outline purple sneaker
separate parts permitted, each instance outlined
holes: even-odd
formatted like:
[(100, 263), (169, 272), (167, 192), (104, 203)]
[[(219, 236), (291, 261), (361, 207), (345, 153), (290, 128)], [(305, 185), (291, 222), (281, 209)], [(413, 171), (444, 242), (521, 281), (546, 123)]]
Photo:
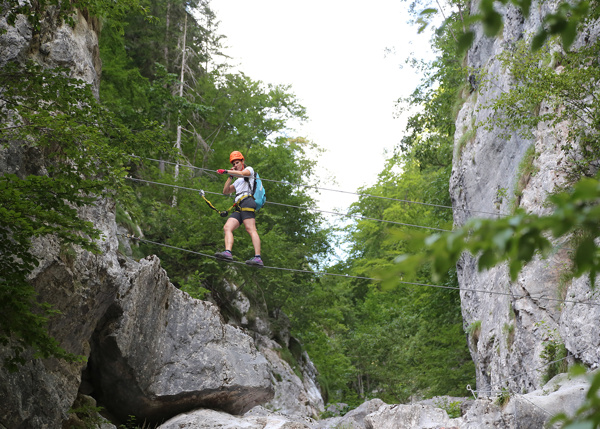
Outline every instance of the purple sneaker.
[(258, 256), (254, 256), (254, 257), (244, 262), (247, 264), (247, 265), (260, 267), (264, 267), (264, 265), (262, 259)]
[(227, 250), (225, 250), (225, 251), (217, 253), (214, 256), (219, 260), (230, 262), (233, 261), (233, 257), (231, 252)]

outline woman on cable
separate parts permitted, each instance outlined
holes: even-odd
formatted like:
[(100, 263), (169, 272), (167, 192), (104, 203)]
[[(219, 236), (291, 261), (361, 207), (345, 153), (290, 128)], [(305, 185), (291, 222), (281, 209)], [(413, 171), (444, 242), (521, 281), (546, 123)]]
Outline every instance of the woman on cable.
[[(260, 253), (260, 239), (256, 227), (255, 219), (256, 215), (256, 203), (252, 194), (254, 183), (254, 171), (252, 167), (245, 165), (243, 155), (238, 151), (233, 151), (230, 155), (231, 170), (220, 169), (216, 171), (220, 174), (228, 174), (229, 176), (224, 186), (223, 193), (227, 195), (235, 193), (235, 197), (234, 210), (226, 222), (223, 229), (224, 231), (225, 251), (214, 254), (217, 259), (227, 261), (233, 261), (232, 250), (234, 239), (233, 233), (242, 223), (251, 238), (255, 253), (254, 257), (246, 261), (246, 264), (260, 267), (264, 266)], [(232, 183), (233, 178), (237, 179)]]

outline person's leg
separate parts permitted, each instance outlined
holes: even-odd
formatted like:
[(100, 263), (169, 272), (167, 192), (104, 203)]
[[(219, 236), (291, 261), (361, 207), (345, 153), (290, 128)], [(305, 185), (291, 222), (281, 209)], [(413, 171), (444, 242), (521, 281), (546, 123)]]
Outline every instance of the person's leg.
[(257, 231), (256, 226), (255, 218), (246, 218), (243, 222), (245, 228), (249, 235), (250, 235), (253, 246), (254, 247), (255, 255), (261, 255), (261, 245), (260, 238)]
[(231, 216), (227, 221), (223, 228), (224, 232), (225, 249), (231, 251), (232, 251), (232, 247), (234, 242), (234, 237), (233, 233), (240, 225), (239, 221)]
[(220, 260), (229, 261), (233, 260), (232, 252), (232, 248), (234, 240), (233, 233), (240, 225), (239, 221), (236, 217), (232, 215), (227, 221), (223, 227), (224, 233), (225, 251), (216, 253), (215, 257)]

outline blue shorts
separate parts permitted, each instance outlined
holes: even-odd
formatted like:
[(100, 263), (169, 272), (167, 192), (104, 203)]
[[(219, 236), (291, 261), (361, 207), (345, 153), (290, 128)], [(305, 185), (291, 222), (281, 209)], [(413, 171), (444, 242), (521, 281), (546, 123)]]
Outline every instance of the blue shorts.
[[(254, 218), (256, 217), (255, 211), (239, 211), (235, 210), (230, 216), (230, 218), (235, 218), (241, 225), (244, 220)], [(241, 208), (251, 208), (256, 209), (256, 203), (253, 197), (246, 197), (235, 207), (239, 206)]]

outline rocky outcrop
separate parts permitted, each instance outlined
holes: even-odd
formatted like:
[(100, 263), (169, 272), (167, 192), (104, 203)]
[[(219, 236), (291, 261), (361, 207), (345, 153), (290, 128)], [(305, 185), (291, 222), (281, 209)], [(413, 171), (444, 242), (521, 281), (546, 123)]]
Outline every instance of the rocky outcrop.
[(183, 411), (199, 407), (216, 408), (239, 414), (272, 398), (273, 394), (267, 360), (257, 350), (251, 337), (238, 328), (224, 323), (217, 307), (212, 303), (196, 300), (175, 288), (170, 282), (157, 257), (151, 255), (137, 263), (127, 261), (128, 281), (122, 284), (114, 301), (99, 324), (94, 336), (90, 361), (93, 384), (98, 389), (101, 402), (124, 421), (128, 415), (144, 416), (148, 421), (157, 421)]
[(291, 363), (297, 365), (296, 370), (281, 357), (282, 346), (267, 337), (259, 336), (256, 341), (259, 349), (269, 361), (274, 389), (274, 397), (264, 407), (287, 415), (308, 416), (315, 418), (323, 411), (324, 406), (322, 397), (316, 382), (316, 370), (305, 351), (301, 357), (300, 362)]
[[(316, 423), (314, 428), (323, 429), (343, 428), (354, 429), (483, 429), (503, 429), (515, 427), (533, 429), (544, 428), (550, 418), (561, 412), (572, 416), (582, 402), (589, 387), (589, 380), (586, 376), (573, 378), (560, 374), (540, 389), (527, 394), (512, 394), (500, 405), (498, 397), (463, 401), (467, 406), (461, 417), (450, 418), (446, 410), (425, 402), (421, 403), (401, 405), (397, 404), (387, 404), (378, 399), (369, 401), (342, 417), (329, 418)], [(442, 404), (443, 398), (439, 398)], [(453, 400), (458, 398), (448, 398)]]
[(0, 34), (0, 67), (9, 62), (24, 63), (31, 60), (49, 67), (62, 67), (70, 71), (70, 77), (78, 79), (91, 84), (97, 96), (100, 82), (101, 66), (98, 43), (99, 24), (97, 20), (76, 11), (74, 18), (76, 25), (72, 27), (64, 23), (59, 23), (57, 10), (51, 6), (43, 15), (39, 31), (34, 33), (32, 27), (24, 15), (18, 15), (14, 26), (8, 25), (5, 15), (0, 17), (0, 30), (6, 30), (5, 34)]
[(312, 429), (314, 422), (312, 419), (299, 417), (288, 416), (267, 410), (268, 409), (259, 406), (254, 408), (241, 416), (235, 416), (225, 413), (213, 410), (201, 409), (182, 414), (174, 418), (169, 420), (156, 429), (179, 429), (183, 428), (206, 429), (220, 428), (225, 429)]
[[(354, 429), (501, 429), (517, 427), (527, 429), (538, 429), (546, 426), (550, 418), (562, 412), (571, 417), (583, 401), (589, 386), (589, 378), (585, 376), (572, 378), (563, 374), (554, 378), (541, 389), (525, 394), (512, 394), (500, 400), (499, 396), (487, 398), (475, 399), (462, 398), (463, 408), (462, 416), (450, 418), (446, 409), (434, 404), (446, 404), (461, 399), (440, 397), (432, 405), (431, 400), (412, 404), (387, 404), (379, 399), (374, 399), (366, 402), (343, 416), (329, 418), (319, 421), (294, 418), (270, 411), (262, 407), (256, 407), (243, 416), (233, 416), (208, 410), (198, 410), (178, 416), (166, 422), (158, 429), (231, 427), (257, 429), (286, 428), (333, 429), (339, 428)], [(263, 417), (256, 420), (257, 414)]]
[(430, 429), (436, 429), (442, 427), (453, 426), (450, 422), (448, 415), (444, 410), (425, 405), (388, 405), (386, 404), (373, 413), (365, 417), (365, 429), (411, 429), (415, 428)]
[(96, 207), (85, 209), (82, 215), (104, 231), (101, 256), (73, 248), (67, 257), (52, 238), (36, 241), (34, 249), (41, 262), (30, 278), (43, 300), (61, 311), (61, 315), (53, 318), (50, 325), (51, 333), (68, 351), (90, 357), (89, 367), (85, 369), (85, 363), (67, 363), (51, 359), (43, 361), (33, 360), (14, 374), (0, 369), (0, 387), (1, 423), (10, 428), (60, 427), (62, 421), (66, 419), (80, 387), (82, 370), (86, 369), (93, 386), (91, 393), (115, 416), (124, 421), (130, 414), (149, 420), (158, 420), (172, 416), (182, 411), (204, 406), (240, 413), (274, 397), (268, 361), (257, 350), (252, 338), (240, 329), (224, 323), (216, 306), (211, 303), (195, 300), (171, 285), (157, 258), (152, 256), (138, 262), (117, 257), (118, 244), (110, 202), (101, 199)]
[[(591, 368), (597, 367), (600, 362), (600, 331), (594, 328), (600, 319), (600, 307), (574, 303), (574, 301), (598, 301), (598, 292), (594, 292), (586, 278), (562, 281), (570, 265), (569, 244), (565, 241), (557, 241), (554, 252), (547, 258), (535, 260), (524, 268), (515, 282), (510, 281), (507, 268), (503, 265), (478, 273), (476, 257), (464, 256), (457, 266), (461, 291), (462, 309), (465, 328), (477, 326), (476, 333), (469, 338), (469, 347), (477, 369), (477, 388), (481, 391), (492, 391), (506, 388), (513, 392), (528, 392), (540, 388), (546, 375), (548, 345), (565, 346), (571, 359), (578, 359)], [(495, 113), (487, 105), (502, 92), (514, 85), (513, 79), (500, 63), (498, 55), (518, 40), (536, 31), (543, 15), (555, 7), (556, 2), (544, 2), (542, 6), (532, 8), (531, 16), (525, 20), (512, 6), (504, 9), (504, 24), (502, 37), (488, 39), (479, 31), (467, 58), (468, 66), (479, 70), (489, 78), (492, 84), (478, 87), (467, 99), (460, 112), (456, 123), (455, 150), (450, 188), (453, 203), (455, 225), (461, 225), (471, 217), (497, 217), (509, 214), (510, 202), (504, 195), (514, 195), (517, 187), (523, 190), (517, 203), (530, 213), (545, 214), (551, 209), (543, 205), (548, 195), (566, 182), (566, 156), (561, 147), (564, 143), (564, 129), (541, 124), (531, 138), (525, 138), (515, 132), (506, 137), (506, 130), (477, 128), (477, 124), (494, 117)], [(535, 150), (534, 166), (536, 173), (529, 175), (521, 174), (519, 164), (531, 147)], [(596, 40), (599, 31), (591, 29), (575, 44)], [(490, 291), (498, 294), (488, 294), (481, 291)]]
[(387, 405), (381, 399), (375, 399), (365, 402), (355, 409), (350, 411), (344, 415), (339, 417), (333, 417), (325, 419), (317, 423), (316, 428), (320, 429), (335, 428), (339, 427), (351, 429), (362, 429), (366, 427), (365, 418), (374, 413), (381, 407)]
[[(62, 314), (52, 318), (49, 325), (50, 332), (68, 352), (88, 356), (90, 352), (90, 339), (99, 320), (114, 300), (118, 285), (125, 281), (116, 257), (117, 240), (106, 237), (98, 243), (104, 254), (96, 255), (73, 248), (62, 248), (53, 237), (35, 240), (32, 250), (41, 263), (29, 277), (38, 292), (40, 300), (49, 303)], [(76, 398), (81, 379), (81, 373), (86, 363), (68, 363), (54, 359), (32, 360), (15, 373), (10, 373), (0, 366), (0, 422), (6, 426), (14, 428), (60, 427), (60, 422), (68, 417), (68, 411)], [(110, 223), (112, 203), (101, 199), (94, 207), (89, 207), (81, 212), (88, 220), (95, 217), (100, 228)], [(0, 357), (5, 355), (0, 350)]]

